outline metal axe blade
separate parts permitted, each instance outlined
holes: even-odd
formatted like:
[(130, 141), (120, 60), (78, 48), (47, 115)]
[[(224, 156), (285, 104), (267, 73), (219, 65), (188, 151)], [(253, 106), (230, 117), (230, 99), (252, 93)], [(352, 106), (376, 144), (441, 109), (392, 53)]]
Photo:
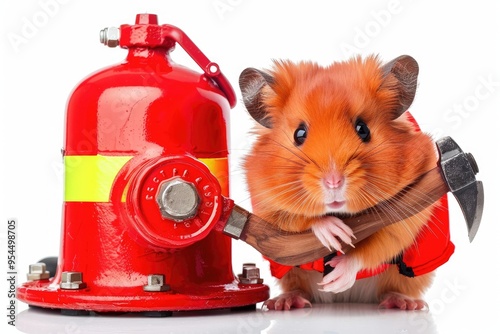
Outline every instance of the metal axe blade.
[(484, 191), (482, 181), (477, 181), (475, 176), (479, 171), (477, 164), (472, 154), (463, 152), (456, 142), (450, 137), (444, 137), (436, 142), (440, 155), (440, 164), (443, 177), (446, 181), (450, 190), (456, 199), (463, 213), (466, 220), (470, 243), (474, 239), (479, 227), (482, 215), (484, 203)]

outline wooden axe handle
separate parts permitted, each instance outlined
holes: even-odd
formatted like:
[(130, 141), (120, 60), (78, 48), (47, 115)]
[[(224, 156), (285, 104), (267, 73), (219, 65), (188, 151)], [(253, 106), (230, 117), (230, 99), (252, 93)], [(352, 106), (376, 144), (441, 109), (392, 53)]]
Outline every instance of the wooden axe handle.
[[(381, 203), (359, 215), (342, 218), (345, 223), (352, 228), (353, 232), (357, 239), (353, 240), (354, 245), (384, 227), (412, 216), (418, 213), (434, 203), (449, 191), (447, 186), (441, 175), (440, 167), (436, 167), (423, 175), (413, 184), (390, 199)], [(281, 264), (293, 266), (313, 261), (332, 253), (321, 244), (311, 230), (296, 233), (280, 230), (275, 226), (235, 205), (234, 210), (247, 216), (248, 220), (239, 238), (249, 244), (265, 256)], [(343, 249), (351, 247), (342, 242)]]

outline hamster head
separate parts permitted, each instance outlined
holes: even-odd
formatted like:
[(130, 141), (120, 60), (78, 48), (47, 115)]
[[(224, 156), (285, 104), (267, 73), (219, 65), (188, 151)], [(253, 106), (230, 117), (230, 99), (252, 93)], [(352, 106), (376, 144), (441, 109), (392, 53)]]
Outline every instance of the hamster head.
[(418, 66), (415, 60), (408, 56), (401, 56), (383, 65), (377, 57), (372, 56), (365, 59), (359, 57), (324, 67), (312, 62), (293, 63), (289, 61), (277, 61), (271, 70), (265, 71), (249, 68), (243, 71), (240, 77), (240, 85), (244, 103), (249, 113), (258, 123), (256, 130), (256, 141), (244, 162), (248, 187), (256, 213), (263, 210), (313, 216), (335, 213), (352, 214), (362, 211), (390, 198), (414, 181), (420, 175), (436, 165), (436, 155), (433, 143), (430, 137), (416, 129), (405, 112), (413, 101), (417, 84)]

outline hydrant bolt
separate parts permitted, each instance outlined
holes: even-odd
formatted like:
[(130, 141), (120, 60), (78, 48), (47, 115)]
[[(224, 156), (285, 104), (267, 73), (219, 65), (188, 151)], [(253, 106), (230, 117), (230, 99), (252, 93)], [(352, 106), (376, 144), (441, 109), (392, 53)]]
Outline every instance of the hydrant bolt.
[(162, 215), (164, 218), (176, 221), (182, 221), (194, 217), (196, 214), (200, 203), (200, 199), (197, 191), (194, 185), (179, 178), (166, 181), (161, 184), (156, 198)]
[(120, 32), (119, 28), (113, 27), (108, 27), (110, 28), (105, 28), (100, 31), (100, 42), (105, 45), (109, 47), (115, 47), (119, 45), (120, 36)]
[(262, 284), (263, 280), (260, 276), (260, 269), (253, 263), (244, 263), (242, 267), (242, 274), (238, 274), (238, 278), (241, 284)]
[(164, 283), (165, 278), (164, 275), (160, 274), (151, 274), (153, 275), (148, 275), (148, 281), (147, 285), (144, 285), (143, 288), (144, 291), (153, 292), (160, 292), (167, 291), (171, 290), (169, 285)]
[(76, 290), (83, 289), (87, 287), (87, 285), (83, 280), (83, 276), (82, 272), (63, 272), (62, 274), (60, 286), (61, 289), (72, 290)]
[(29, 267), (29, 272), (27, 275), (27, 279), (30, 281), (40, 280), (44, 279), (48, 279), (50, 276), (50, 272), (46, 270), (46, 264), (44, 263), (34, 263), (36, 264), (31, 264)]

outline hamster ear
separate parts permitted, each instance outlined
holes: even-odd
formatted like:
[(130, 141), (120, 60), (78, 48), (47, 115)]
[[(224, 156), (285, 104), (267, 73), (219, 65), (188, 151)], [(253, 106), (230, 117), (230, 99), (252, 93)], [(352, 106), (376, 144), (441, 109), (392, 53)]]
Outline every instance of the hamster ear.
[(239, 80), (239, 84), (245, 106), (250, 115), (259, 123), (265, 127), (272, 128), (272, 123), (268, 111), (264, 105), (262, 96), (263, 92), (262, 91), (264, 87), (272, 85), (274, 82), (274, 78), (268, 73), (252, 68), (246, 68), (240, 75)]
[[(414, 99), (417, 86), (417, 80), (419, 69), (418, 64), (415, 59), (408, 55), (404, 55), (394, 59), (382, 67), (383, 74), (385, 78), (385, 81), (383, 85), (390, 89), (394, 89), (398, 91), (399, 104), (395, 111), (395, 119), (408, 110)], [(396, 79), (398, 83), (394, 83), (393, 79), (391, 80), (390, 76)]]

